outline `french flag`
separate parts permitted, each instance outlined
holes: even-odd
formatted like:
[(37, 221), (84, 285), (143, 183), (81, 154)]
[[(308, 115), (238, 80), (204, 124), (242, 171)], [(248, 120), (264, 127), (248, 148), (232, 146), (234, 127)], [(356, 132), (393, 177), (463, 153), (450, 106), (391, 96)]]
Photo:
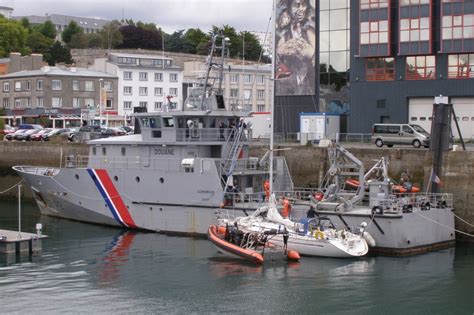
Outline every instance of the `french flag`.
[(431, 181), (441, 186), (442, 185), (443, 185), (442, 181), (441, 180), (434, 171), (433, 173), (432, 171), (432, 174)]

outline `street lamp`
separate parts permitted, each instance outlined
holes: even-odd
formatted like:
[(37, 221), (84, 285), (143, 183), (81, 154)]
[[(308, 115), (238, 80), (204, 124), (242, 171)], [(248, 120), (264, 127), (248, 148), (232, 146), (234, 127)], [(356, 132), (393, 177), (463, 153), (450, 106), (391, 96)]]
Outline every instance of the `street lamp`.
[(103, 126), (102, 125), (102, 95), (103, 91), (102, 90), (103, 80), (101, 77), (99, 80), (99, 120), (99, 127)]

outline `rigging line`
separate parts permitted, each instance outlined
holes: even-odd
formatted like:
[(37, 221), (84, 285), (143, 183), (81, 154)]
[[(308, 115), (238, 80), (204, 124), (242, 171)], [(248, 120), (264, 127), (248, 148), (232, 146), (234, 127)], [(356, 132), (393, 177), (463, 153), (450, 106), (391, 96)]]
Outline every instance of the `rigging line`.
[(453, 215), (461, 221), (472, 227), (474, 226), (474, 225), (465, 220), (453, 213)]
[(445, 225), (440, 223), (417, 212), (412, 212), (415, 213), (421, 217), (427, 220), (451, 230), (455, 231), (456, 232), (467, 236), (474, 237), (474, 234), (470, 234)]
[(0, 194), (3, 194), (9, 191), (17, 186), (23, 182), (24, 181), (23, 179), (21, 180), (17, 183), (6, 190), (5, 191), (1, 191)]

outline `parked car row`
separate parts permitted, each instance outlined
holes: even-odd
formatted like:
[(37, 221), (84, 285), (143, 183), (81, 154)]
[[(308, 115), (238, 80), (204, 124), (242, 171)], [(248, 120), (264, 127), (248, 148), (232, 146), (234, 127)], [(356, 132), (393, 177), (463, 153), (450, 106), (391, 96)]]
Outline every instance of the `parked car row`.
[(6, 124), (4, 130), (0, 130), (0, 133), (5, 135), (5, 140), (10, 141), (16, 140), (17, 141), (47, 141), (51, 139), (52, 136), (66, 135), (69, 141), (79, 141), (78, 133), (82, 132), (82, 133), (86, 132), (93, 133), (95, 138), (102, 138), (125, 135), (129, 134), (133, 134), (134, 129), (127, 126), (108, 128), (97, 126), (87, 126), (72, 128), (44, 128), (40, 125), (30, 124), (22, 124), (16, 129)]

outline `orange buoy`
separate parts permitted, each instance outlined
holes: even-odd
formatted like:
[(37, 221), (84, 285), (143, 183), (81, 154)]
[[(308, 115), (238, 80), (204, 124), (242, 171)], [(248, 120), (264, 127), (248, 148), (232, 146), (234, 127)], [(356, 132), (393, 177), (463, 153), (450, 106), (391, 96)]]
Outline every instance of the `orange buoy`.
[(290, 260), (295, 261), (299, 261), (300, 257), (299, 253), (297, 252), (292, 250), (288, 250), (287, 254), (287, 258)]

